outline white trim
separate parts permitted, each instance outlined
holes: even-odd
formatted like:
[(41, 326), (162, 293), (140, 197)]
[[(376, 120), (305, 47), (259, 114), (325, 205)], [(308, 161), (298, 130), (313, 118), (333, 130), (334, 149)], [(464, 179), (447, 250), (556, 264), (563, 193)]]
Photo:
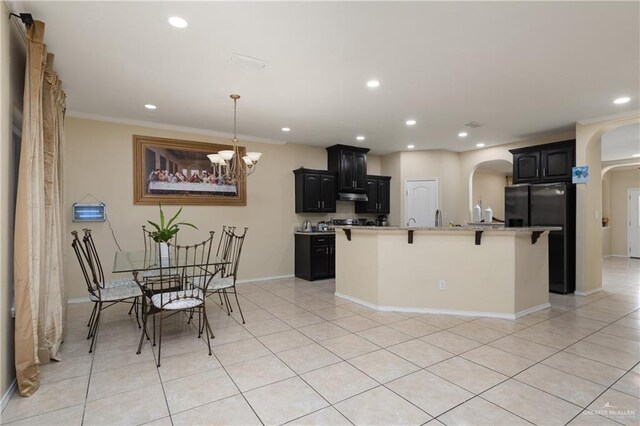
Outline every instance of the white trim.
[(550, 303), (545, 303), (540, 305), (529, 308), (522, 311), (518, 312), (515, 313), (515, 319), (517, 319), (536, 312), (546, 309), (551, 307)]
[(550, 303), (545, 303), (513, 314), (481, 311), (468, 311), (444, 309), (405, 307), (385, 306), (381, 306), (368, 302), (335, 291), (335, 296), (342, 298), (378, 311), (387, 312), (400, 312), (417, 313), (436, 314), (462, 316), (485, 317), (507, 319), (513, 320), (550, 307)]
[(591, 124), (614, 119), (631, 118), (637, 117), (639, 112), (637, 111), (633, 111), (631, 112), (626, 112), (599, 117), (591, 118), (589, 119), (579, 120), (576, 122), (583, 125), (586, 124)]
[(336, 296), (344, 299), (364, 306), (375, 310), (378, 310), (378, 306), (369, 302), (364, 301), (360, 299), (337, 292), (334, 293), (335, 297)]
[(2, 397), (1, 401), (0, 402), (0, 413), (4, 410), (14, 393), (17, 389), (17, 382), (15, 378), (9, 388)]
[[(263, 277), (251, 279), (247, 279), (241, 280), (236, 281), (236, 284), (249, 284), (253, 282), (257, 282), (273, 280), (280, 279), (291, 278), (295, 276), (292, 274), (287, 274), (289, 275), (284, 275), (267, 277)], [(83, 297), (77, 298), (68, 299), (67, 304), (85, 303), (90, 301), (89, 297)]]
[(598, 288), (586, 291), (581, 291), (577, 290), (573, 293), (577, 296), (588, 296), (595, 293), (602, 291), (604, 289), (601, 287)]
[[(174, 125), (156, 122), (130, 119), (107, 116), (70, 110), (66, 110), (66, 115), (71, 117), (98, 121), (137, 126), (150, 128), (211, 136), (229, 139), (233, 138), (233, 134), (204, 129)], [(285, 145), (287, 142), (252, 136), (242, 135), (238, 135), (238, 139), (247, 141), (271, 144), (280, 145)]]
[(290, 278), (294, 277), (294, 274), (287, 274), (289, 275), (284, 275), (267, 277), (263, 277), (251, 279), (237, 280), (236, 283), (237, 284), (249, 283), (254, 282), (266, 281), (279, 279)]
[(630, 257), (626, 255), (612, 254), (610, 255), (607, 256), (609, 257), (613, 257), (624, 258), (628, 258)]

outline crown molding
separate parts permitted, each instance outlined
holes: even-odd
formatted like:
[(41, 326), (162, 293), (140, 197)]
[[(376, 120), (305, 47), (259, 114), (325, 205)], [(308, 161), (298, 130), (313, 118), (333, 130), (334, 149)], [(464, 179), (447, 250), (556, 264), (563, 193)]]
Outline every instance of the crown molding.
[(587, 119), (577, 121), (578, 124), (585, 125), (605, 121), (618, 119), (631, 118), (640, 116), (640, 109), (635, 111), (625, 112), (611, 115), (598, 117)]
[[(128, 125), (180, 132), (231, 139), (233, 138), (233, 134), (229, 133), (197, 128), (173, 125), (164, 123), (107, 116), (96, 114), (82, 112), (68, 109), (65, 115), (76, 118)], [(252, 136), (244, 135), (238, 135), (238, 139), (242, 139), (246, 141), (254, 142), (277, 145), (284, 145), (288, 142), (274, 140)]]

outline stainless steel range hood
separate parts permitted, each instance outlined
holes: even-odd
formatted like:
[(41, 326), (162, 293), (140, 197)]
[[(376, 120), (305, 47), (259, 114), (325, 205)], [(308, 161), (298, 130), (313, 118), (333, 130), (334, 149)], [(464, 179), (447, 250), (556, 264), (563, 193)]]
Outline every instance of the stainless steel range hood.
[(338, 199), (344, 201), (364, 201), (364, 202), (368, 201), (368, 198), (366, 194), (362, 193), (355, 193), (339, 192), (338, 195)]

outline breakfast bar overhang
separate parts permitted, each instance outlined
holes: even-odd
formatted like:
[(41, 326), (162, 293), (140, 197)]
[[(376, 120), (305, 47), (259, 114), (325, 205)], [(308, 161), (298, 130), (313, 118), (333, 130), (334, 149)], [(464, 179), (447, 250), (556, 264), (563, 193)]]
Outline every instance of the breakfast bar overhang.
[(549, 307), (548, 260), (548, 231), (561, 229), (556, 227), (505, 228), (501, 227), (439, 227), (435, 228), (403, 227), (336, 227), (336, 295), (379, 310), (495, 317), (513, 319)]

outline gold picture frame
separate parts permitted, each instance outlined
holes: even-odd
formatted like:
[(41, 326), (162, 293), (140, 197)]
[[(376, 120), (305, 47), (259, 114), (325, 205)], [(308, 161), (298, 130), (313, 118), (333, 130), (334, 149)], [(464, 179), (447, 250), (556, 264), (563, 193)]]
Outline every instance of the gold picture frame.
[[(133, 169), (134, 205), (166, 204), (171, 205), (225, 205), (246, 206), (246, 179), (239, 182), (227, 182), (214, 168), (206, 155), (225, 150), (233, 150), (231, 145), (216, 144), (145, 136), (133, 135), (133, 153), (134, 165)], [(238, 147), (240, 155), (244, 156), (246, 151), (245, 147)]]

